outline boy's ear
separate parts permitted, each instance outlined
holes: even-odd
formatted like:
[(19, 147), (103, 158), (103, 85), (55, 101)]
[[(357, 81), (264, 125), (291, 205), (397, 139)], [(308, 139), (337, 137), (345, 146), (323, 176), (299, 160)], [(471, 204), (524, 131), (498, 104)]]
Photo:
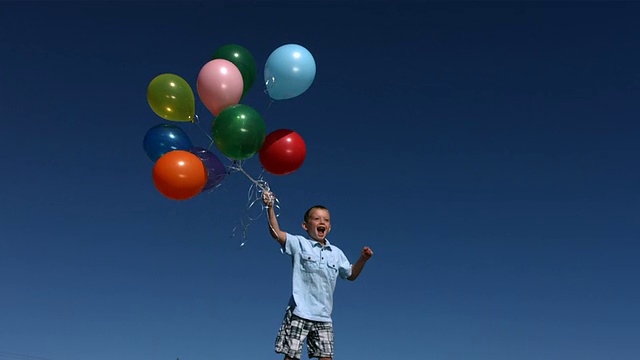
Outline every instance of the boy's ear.
[(302, 223), (302, 227), (305, 231), (309, 231), (308, 230), (306, 222), (303, 221)]

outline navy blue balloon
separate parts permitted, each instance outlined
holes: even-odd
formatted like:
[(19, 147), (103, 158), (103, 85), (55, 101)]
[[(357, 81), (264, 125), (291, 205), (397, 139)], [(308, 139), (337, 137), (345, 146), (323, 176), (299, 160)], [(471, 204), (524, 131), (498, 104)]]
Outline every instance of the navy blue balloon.
[(216, 155), (208, 150), (201, 148), (197, 147), (190, 150), (189, 151), (196, 155), (200, 158), (208, 172), (208, 179), (207, 183), (203, 189), (203, 191), (209, 190), (214, 188), (224, 180), (226, 173), (226, 168)]
[(143, 143), (144, 150), (148, 156), (154, 163), (165, 154), (171, 151), (178, 150), (188, 150), (192, 148), (192, 143), (188, 135), (179, 127), (171, 124), (160, 124), (149, 129), (145, 135)]

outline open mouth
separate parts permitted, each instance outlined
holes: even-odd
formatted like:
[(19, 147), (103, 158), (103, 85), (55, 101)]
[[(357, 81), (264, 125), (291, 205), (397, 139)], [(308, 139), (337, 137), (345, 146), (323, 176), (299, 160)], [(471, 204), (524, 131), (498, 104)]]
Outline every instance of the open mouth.
[(319, 226), (317, 229), (317, 231), (318, 235), (323, 236), (325, 234), (326, 228), (323, 226)]

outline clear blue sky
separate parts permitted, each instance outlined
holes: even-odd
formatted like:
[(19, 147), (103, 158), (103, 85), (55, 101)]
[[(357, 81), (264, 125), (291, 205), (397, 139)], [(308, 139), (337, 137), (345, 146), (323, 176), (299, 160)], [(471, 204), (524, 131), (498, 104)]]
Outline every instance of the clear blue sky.
[[(264, 215), (249, 223), (244, 248), (233, 231), (244, 217), (250, 180), (238, 173), (227, 176), (222, 187), (186, 201), (171, 201), (156, 191), (151, 178), (152, 164), (141, 146), (146, 130), (165, 121), (153, 113), (146, 100), (146, 87), (155, 76), (168, 72), (180, 75), (194, 87), (199, 70), (219, 47), (233, 43), (247, 47), (258, 63), (258, 80), (242, 102), (263, 114), (268, 132), (285, 127), (300, 133), (307, 143), (307, 160), (297, 172), (286, 176), (264, 175), (281, 202), (280, 222), (283, 229), (299, 233), (303, 212), (316, 202), (331, 208), (333, 228), (330, 238), (353, 262), (366, 244), (376, 252), (357, 282), (338, 282), (335, 301), (336, 360), (358, 359), (463, 360), (636, 360), (640, 351), (640, 243), (640, 46), (640, 4), (632, 2), (574, 2), (300, 3), (42, 2), (0, 3), (0, 359), (83, 360), (150, 360), (281, 359), (272, 346), (290, 291), (290, 261), (268, 235)], [(289, 42), (304, 45), (318, 63), (315, 81), (303, 95), (271, 104), (260, 81), (267, 57), (276, 48)], [(179, 123), (197, 146), (207, 147), (212, 116), (197, 99), (201, 126)], [(244, 168), (255, 177), (261, 173), (256, 156)]]

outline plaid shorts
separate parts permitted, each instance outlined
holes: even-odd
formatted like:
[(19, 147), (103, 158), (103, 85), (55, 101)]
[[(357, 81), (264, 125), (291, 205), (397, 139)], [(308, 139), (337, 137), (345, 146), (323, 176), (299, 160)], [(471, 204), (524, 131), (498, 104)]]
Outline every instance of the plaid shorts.
[(275, 351), (295, 359), (301, 359), (302, 353), (303, 343), (306, 337), (308, 354), (309, 358), (318, 357), (322, 357), (333, 358), (334, 352), (334, 336), (332, 322), (325, 322), (313, 321), (301, 318), (293, 314), (293, 307), (288, 307), (284, 318), (275, 341)]

